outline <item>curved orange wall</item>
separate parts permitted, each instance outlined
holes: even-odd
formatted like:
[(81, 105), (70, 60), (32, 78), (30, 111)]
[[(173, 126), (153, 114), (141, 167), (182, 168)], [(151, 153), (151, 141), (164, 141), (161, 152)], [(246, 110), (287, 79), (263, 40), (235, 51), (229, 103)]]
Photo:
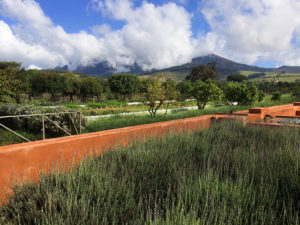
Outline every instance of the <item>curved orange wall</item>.
[[(143, 140), (153, 136), (161, 136), (172, 130), (183, 130), (188, 131), (197, 130), (209, 127), (211, 122), (223, 118), (232, 118), (239, 119), (245, 122), (254, 122), (262, 119), (266, 113), (274, 115), (292, 116), (296, 116), (296, 112), (300, 109), (300, 102), (288, 105), (264, 108), (254, 108), (249, 110), (249, 114), (241, 115), (210, 115), (184, 119), (137, 126), (85, 134), (68, 137), (57, 138), (29, 143), (11, 145), (0, 147), (0, 200), (5, 200), (6, 194), (11, 192), (10, 185), (15, 181), (19, 182), (24, 179), (37, 180), (39, 172), (48, 172), (53, 168), (67, 168), (73, 161), (78, 162), (87, 155), (95, 154), (99, 155), (102, 151), (106, 151), (118, 145), (126, 145), (139, 139)], [(247, 113), (247, 111), (242, 111), (238, 113)]]
[(1, 199), (5, 199), (4, 197), (6, 193), (10, 193), (10, 185), (15, 180), (19, 182), (25, 179), (37, 180), (39, 172), (49, 172), (52, 168), (65, 167), (71, 164), (74, 160), (77, 162), (85, 156), (89, 154), (100, 154), (103, 150), (108, 150), (117, 145), (126, 145), (140, 139), (148, 138), (152, 136), (161, 136), (165, 133), (172, 130), (196, 130), (209, 127), (211, 115), (198, 117), (150, 124), (98, 132), (66, 137), (52, 139), (34, 142), (11, 145), (0, 147), (0, 195)]

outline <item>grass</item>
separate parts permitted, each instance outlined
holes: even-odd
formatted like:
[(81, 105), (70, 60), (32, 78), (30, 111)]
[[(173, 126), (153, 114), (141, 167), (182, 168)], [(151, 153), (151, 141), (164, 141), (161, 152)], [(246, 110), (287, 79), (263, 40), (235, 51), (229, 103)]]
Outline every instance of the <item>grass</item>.
[[(134, 112), (147, 111), (148, 107), (142, 104), (134, 105), (129, 105), (125, 102), (111, 101), (107, 101), (109, 102), (103, 102), (87, 103), (86, 107), (82, 107), (73, 105), (67, 105), (77, 109), (78, 110), (82, 112), (85, 116), (98, 115), (116, 114), (123, 113)], [(176, 108), (188, 106), (194, 106), (196, 105), (195, 101), (190, 101), (188, 102), (184, 101), (182, 102), (180, 101), (169, 104), (169, 108)], [(162, 107), (162, 108), (166, 108), (166, 104), (165, 103)]]
[[(98, 120), (90, 122), (89, 123), (83, 132), (85, 133), (125, 127), (130, 126), (159, 122), (192, 117), (211, 114), (218, 113), (228, 113), (233, 109), (234, 111), (250, 109), (249, 108), (255, 106), (263, 107), (291, 103), (298, 100), (288, 95), (282, 95), (282, 99), (279, 101), (271, 101), (271, 96), (268, 95), (261, 103), (257, 103), (252, 106), (211, 106), (203, 110), (199, 110), (187, 111), (181, 110), (167, 114), (167, 115), (162, 114), (158, 114), (155, 118), (151, 118), (148, 114), (144, 115), (139, 115), (121, 116), (117, 115), (112, 117), (98, 119)], [(0, 129), (0, 146), (24, 142), (24, 140), (9, 132), (2, 129)], [(22, 130), (17, 132), (32, 141), (38, 140), (42, 140), (42, 134), (37, 134), (31, 133), (27, 131)], [(179, 103), (182, 104), (194, 104), (190, 102), (185, 103)], [(47, 138), (49, 138), (49, 134), (46, 134)], [(142, 106), (135, 106), (136, 108)]]
[(127, 102), (114, 100), (109, 100), (111, 101), (99, 102), (91, 102), (87, 103), (87, 107), (90, 108), (98, 108), (115, 107), (123, 107), (127, 106)]
[(171, 72), (167, 71), (165, 72), (157, 72), (145, 75), (143, 75), (137, 76), (141, 79), (145, 79), (152, 78), (156, 76), (161, 75), (166, 79), (173, 79), (179, 82), (184, 81), (186, 76), (190, 73), (188, 72), (173, 71)]
[(29, 183), (22, 187), (14, 186), (15, 195), (9, 200), (7, 205), (0, 207), (0, 224), (168, 224), (172, 225), (215, 224), (271, 224), (299, 224), (300, 200), (300, 132), (296, 129), (265, 129), (231, 122), (216, 125), (207, 130), (186, 134), (169, 135), (161, 139), (154, 139), (142, 144), (137, 143), (125, 149), (119, 149), (106, 153), (99, 157), (86, 159), (82, 164), (67, 174), (55, 172), (47, 176), (42, 177), (40, 183)]
[(179, 111), (165, 115), (166, 114), (157, 114), (157, 116), (153, 118), (148, 114), (144, 115), (132, 115), (122, 116), (118, 115), (110, 117), (103, 118), (93, 121), (89, 122), (84, 131), (86, 133), (119, 128), (137, 125), (166, 121), (178, 119), (187, 118), (218, 113), (227, 113), (232, 110), (234, 111), (245, 110), (255, 106), (258, 107), (262, 107), (276, 105), (291, 103), (297, 99), (294, 98), (289, 95), (282, 95), (282, 99), (279, 101), (271, 101), (271, 96), (267, 96), (263, 101), (252, 106), (212, 106), (203, 110), (183, 111)]
[(148, 114), (134, 115), (128, 115), (124, 116), (120, 115), (117, 115), (110, 117), (101, 118), (94, 121), (89, 122), (84, 131), (84, 133), (94, 132), (99, 131), (119, 128), (138, 125), (167, 121), (178, 119), (187, 118), (223, 112), (229, 112), (232, 108), (235, 110), (241, 110), (246, 109), (249, 107), (237, 106), (221, 106), (217, 107), (213, 107), (202, 110), (197, 110), (187, 111), (181, 110), (177, 112), (166, 114), (168, 115), (162, 114), (158, 114), (154, 117), (152, 117)]
[[(0, 129), (0, 134), (1, 132), (0, 139), (0, 146), (6, 145), (19, 143), (26, 142), (25, 140), (8, 131), (1, 128)], [(30, 140), (31, 141), (41, 140), (42, 138), (42, 134), (36, 134), (25, 131), (19, 130), (18, 130), (14, 132), (16, 132), (26, 138)]]

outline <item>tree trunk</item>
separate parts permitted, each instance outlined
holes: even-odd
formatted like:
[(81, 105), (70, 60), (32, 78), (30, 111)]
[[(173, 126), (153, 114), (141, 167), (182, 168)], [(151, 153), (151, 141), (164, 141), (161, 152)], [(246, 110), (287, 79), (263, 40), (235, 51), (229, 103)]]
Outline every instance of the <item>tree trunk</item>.
[(153, 107), (151, 105), (148, 110), (150, 114), (151, 117), (153, 117)]
[(170, 102), (167, 102), (167, 105), (165, 114), (167, 115)]
[(21, 102), (21, 97), (18, 93), (15, 97), (15, 100), (17, 104), (20, 104)]
[(201, 104), (200, 102), (197, 102), (198, 110), (204, 109), (206, 105), (206, 103)]
[(53, 105), (55, 101), (55, 94), (51, 93), (51, 101)]
[(163, 103), (163, 101), (160, 101), (159, 104), (155, 109), (153, 113), (154, 113), (154, 118), (155, 116), (157, 111), (161, 106)]

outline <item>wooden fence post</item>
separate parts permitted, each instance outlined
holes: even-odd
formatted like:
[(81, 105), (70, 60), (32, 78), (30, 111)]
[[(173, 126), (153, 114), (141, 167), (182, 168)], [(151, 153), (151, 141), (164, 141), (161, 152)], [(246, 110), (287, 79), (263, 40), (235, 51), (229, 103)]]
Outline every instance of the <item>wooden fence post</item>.
[(43, 140), (45, 140), (45, 117), (46, 116), (42, 115), (42, 128), (43, 136)]
[(81, 112), (79, 112), (79, 134), (81, 134), (82, 130), (81, 124), (82, 126), (81, 121), (82, 123), (81, 118)]

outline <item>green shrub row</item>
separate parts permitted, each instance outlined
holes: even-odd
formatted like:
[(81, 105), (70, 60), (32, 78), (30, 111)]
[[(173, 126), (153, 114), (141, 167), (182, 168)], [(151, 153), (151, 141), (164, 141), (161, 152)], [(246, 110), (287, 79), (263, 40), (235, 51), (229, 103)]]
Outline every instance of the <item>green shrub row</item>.
[[(67, 108), (61, 107), (51, 109), (46, 109), (34, 107), (31, 105), (18, 105), (8, 104), (0, 107), (0, 116), (25, 115), (37, 114), (50, 113), (62, 113), (71, 112)], [(34, 133), (41, 133), (42, 127), (42, 116), (33, 116), (31, 117), (20, 117), (0, 119), (0, 122), (11, 129), (28, 131)], [(71, 126), (71, 122), (68, 114), (60, 114), (56, 115), (48, 115), (46, 116), (56, 124), (65, 130), (70, 131), (75, 128)], [(60, 129), (55, 125), (51, 122), (45, 118), (45, 126), (46, 132), (52, 136), (57, 136), (66, 135), (65, 132)], [(79, 116), (76, 114), (70, 114), (76, 124), (78, 124)], [(86, 120), (82, 118), (82, 126), (84, 127), (86, 123)]]

